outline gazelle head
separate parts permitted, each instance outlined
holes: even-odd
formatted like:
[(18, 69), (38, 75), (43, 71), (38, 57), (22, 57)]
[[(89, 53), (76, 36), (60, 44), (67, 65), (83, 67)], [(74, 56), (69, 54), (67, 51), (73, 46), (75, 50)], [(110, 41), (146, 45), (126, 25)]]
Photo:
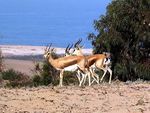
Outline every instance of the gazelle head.
[(53, 44), (50, 44), (46, 46), (44, 53), (44, 58), (46, 58), (46, 59), (50, 57), (50, 56), (54, 50), (54, 48), (51, 48), (51, 45)]
[(111, 54), (108, 52), (103, 52), (103, 55), (104, 53), (106, 57), (110, 59), (111, 58)]
[(73, 43), (70, 47), (70, 45), (69, 43), (65, 50), (65, 56), (68, 56), (73, 55), (71, 54), (74, 53), (69, 50), (73, 47)]
[(80, 44), (82, 41), (82, 39), (79, 39), (74, 45), (74, 49), (73, 54), (76, 55), (83, 55), (82, 50), (83, 46), (80, 45)]

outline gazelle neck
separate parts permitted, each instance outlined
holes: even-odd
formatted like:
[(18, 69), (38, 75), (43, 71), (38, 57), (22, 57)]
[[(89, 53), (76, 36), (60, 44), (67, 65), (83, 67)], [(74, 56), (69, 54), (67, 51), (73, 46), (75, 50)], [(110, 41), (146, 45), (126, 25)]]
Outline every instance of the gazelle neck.
[(48, 58), (49, 63), (54, 67), (55, 67), (54, 64), (54, 60), (51, 54), (50, 54)]

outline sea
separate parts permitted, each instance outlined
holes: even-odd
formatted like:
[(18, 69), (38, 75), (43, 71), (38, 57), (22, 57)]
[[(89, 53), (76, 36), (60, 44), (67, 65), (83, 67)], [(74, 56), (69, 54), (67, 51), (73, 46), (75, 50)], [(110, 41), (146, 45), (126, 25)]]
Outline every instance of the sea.
[(94, 28), (94, 20), (96, 20), (100, 18), (100, 16), (105, 14), (106, 13), (106, 9), (107, 5), (113, 0), (0, 0), (0, 44), (3, 45), (24, 45), (43, 46), (52, 43), (54, 47), (55, 46), (60, 47), (65, 47), (69, 44), (71, 44), (77, 41), (81, 38), (82, 38), (82, 45), (86, 48), (90, 48), (92, 47), (91, 43), (92, 42), (87, 39), (89, 33), (96, 33), (95, 29)]

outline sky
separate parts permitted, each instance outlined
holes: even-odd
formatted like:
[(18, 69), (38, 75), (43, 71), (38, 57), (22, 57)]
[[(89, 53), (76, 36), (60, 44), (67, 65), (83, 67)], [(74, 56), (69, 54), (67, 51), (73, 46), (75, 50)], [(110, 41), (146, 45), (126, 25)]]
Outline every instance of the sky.
[[(55, 38), (60, 38), (60, 44), (64, 45), (66, 44), (61, 42), (65, 39), (65, 41), (71, 41), (69, 38), (70, 38), (74, 39), (72, 41), (74, 41), (81, 37), (87, 37), (88, 33), (94, 31), (93, 24), (94, 19), (98, 19), (100, 15), (105, 14), (106, 10), (106, 6), (112, 1), (110, 0), (0, 0), (0, 35), (1, 35), (6, 38), (0, 42), (4, 43), (13, 44), (16, 42), (19, 44), (27, 44), (31, 45), (30, 41), (31, 42), (35, 42), (36, 44), (41, 45), (46, 42), (49, 40), (47, 39), (52, 39), (53, 43), (59, 46), (59, 42), (56, 42)], [(41, 38), (43, 38), (42, 42), (40, 44)], [(34, 40), (35, 38), (36, 36), (36, 40)]]

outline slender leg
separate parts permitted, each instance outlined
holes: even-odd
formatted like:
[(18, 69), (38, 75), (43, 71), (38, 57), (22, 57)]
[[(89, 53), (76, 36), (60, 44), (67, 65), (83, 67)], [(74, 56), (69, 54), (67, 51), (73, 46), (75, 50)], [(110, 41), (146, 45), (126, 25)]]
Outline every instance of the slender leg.
[(59, 86), (62, 87), (63, 85), (62, 86), (63, 80), (63, 74), (64, 70), (61, 70), (60, 73), (60, 81)]
[[(94, 69), (93, 70), (92, 69), (90, 69), (90, 72), (93, 79), (91, 83), (91, 84), (94, 83), (95, 80), (98, 83), (98, 80), (96, 79), (97, 78), (97, 74), (94, 72)], [(96, 78), (95, 77), (96, 77)]]
[(94, 75), (95, 73), (97, 80), (98, 85), (99, 83), (99, 75), (94, 72)]
[(112, 71), (109, 67), (108, 69), (109, 73), (110, 73), (109, 84), (111, 83), (112, 75)]
[[(91, 84), (93, 83), (94, 81), (96, 81), (98, 85), (99, 84), (99, 75), (95, 73), (95, 69), (90, 70), (91, 71), (92, 78), (94, 79)], [(97, 77), (95, 78), (95, 77)], [(96, 79), (97, 78), (97, 79)]]
[[(99, 75), (94, 72), (93, 73), (92, 77), (93, 79), (92, 84), (95, 80), (96, 81), (98, 85), (99, 83)], [(96, 77), (96, 78), (95, 79), (95, 77)]]
[(102, 70), (105, 72), (104, 73), (100, 80), (101, 83), (103, 79), (106, 74), (107, 70), (107, 68), (106, 68)]
[(81, 73), (82, 77), (80, 81), (79, 86), (81, 86), (86, 76), (85, 74)]
[(81, 78), (81, 72), (80, 74), (79, 70), (77, 70), (77, 75), (76, 75), (78, 79), (78, 80), (80, 84)]
[(88, 76), (89, 84), (90, 87), (91, 85), (91, 81), (90, 72), (87, 72)]
[(83, 84), (85, 84), (87, 79), (87, 76), (89, 75), (85, 74), (84, 75), (84, 79)]

